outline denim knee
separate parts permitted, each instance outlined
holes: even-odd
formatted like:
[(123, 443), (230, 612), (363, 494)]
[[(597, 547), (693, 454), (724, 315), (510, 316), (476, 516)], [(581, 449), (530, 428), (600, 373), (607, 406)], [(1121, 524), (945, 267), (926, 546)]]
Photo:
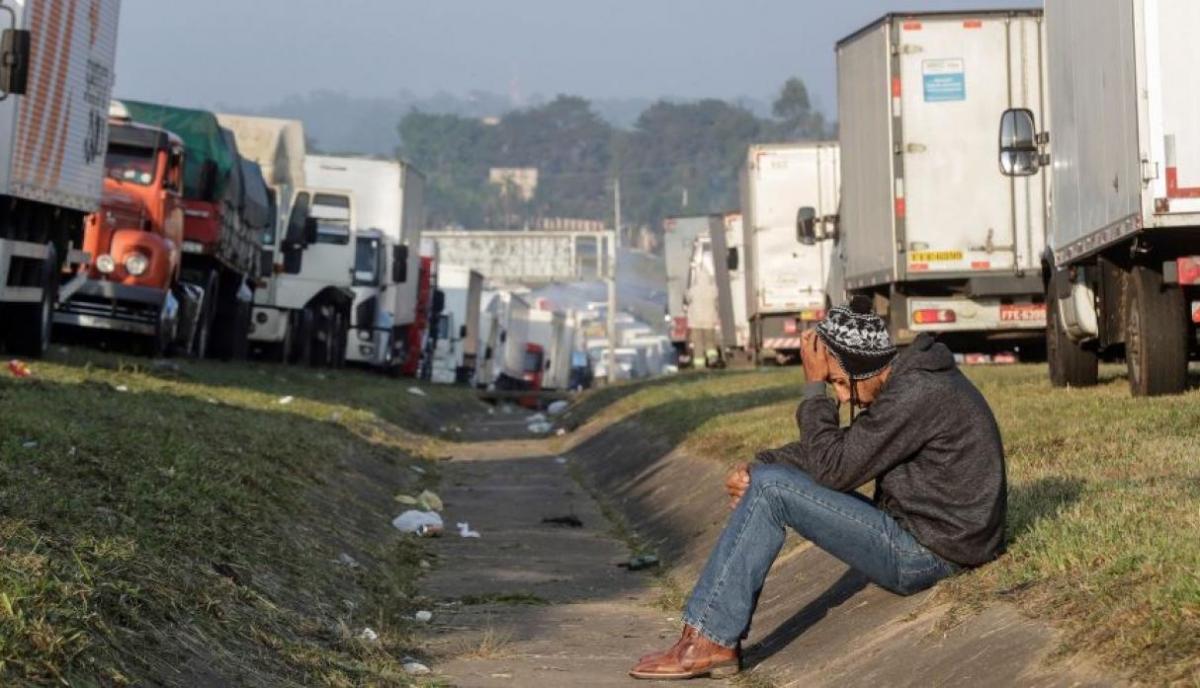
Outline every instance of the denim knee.
[(761, 488), (766, 485), (785, 483), (800, 486), (813, 483), (812, 478), (804, 471), (794, 466), (781, 464), (757, 464), (752, 467), (750, 472), (751, 478), (750, 489)]

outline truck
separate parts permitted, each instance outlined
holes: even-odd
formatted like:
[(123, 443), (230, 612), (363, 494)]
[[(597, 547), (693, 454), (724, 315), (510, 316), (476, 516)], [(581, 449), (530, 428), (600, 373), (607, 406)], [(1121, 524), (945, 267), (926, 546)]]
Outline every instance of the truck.
[(750, 324), (746, 313), (748, 304), (744, 256), (745, 252), (743, 224), (743, 218), (741, 212), (726, 212), (723, 218), (723, 223), (726, 251), (725, 257), (728, 274), (727, 282), (732, 314), (732, 332), (731, 345), (738, 352), (750, 352)]
[[(701, 235), (695, 239), (690, 263), (685, 301), (685, 311), (688, 327), (687, 355), (693, 366), (716, 367), (723, 361), (721, 354), (725, 341), (723, 337), (723, 316), (730, 314), (728, 281), (722, 284), (716, 270), (716, 266), (725, 267), (723, 261), (714, 261), (713, 236), (718, 236), (718, 240), (724, 245), (724, 226), (722, 222), (713, 224), (714, 234)], [(726, 299), (724, 305), (721, 298), (722, 290)]]
[(692, 257), (696, 238), (711, 232), (712, 216), (706, 215), (678, 216), (665, 218), (663, 226), (663, 255), (667, 292), (667, 306), (666, 321), (668, 333), (682, 363), (686, 364), (689, 360), (688, 343), (688, 326), (685, 310), (685, 300)]
[(441, 264), (437, 271), (437, 289), (442, 295), (441, 299), (443, 307), (434, 327), (434, 344), (431, 377), (432, 382), (442, 384), (467, 383), (473, 375), (479, 354), (480, 344), (479, 326), (484, 279), (480, 273), (465, 266)]
[(1042, 70), (1043, 23), (1041, 10), (1009, 10), (888, 14), (837, 43), (841, 168), (844, 185), (840, 213), (829, 219), (826, 208), (804, 207), (798, 217), (799, 230), (806, 238), (837, 236), (846, 298), (864, 294), (885, 318), (894, 342), (905, 345), (922, 332), (940, 333), (956, 348), (1036, 348), (1045, 327), (1045, 309), (1038, 262), (1045, 243), (1046, 180), (1034, 177), (1016, 183), (995, 173), (995, 117), (1008, 106), (1042, 108), (1046, 98)]
[(574, 310), (558, 310), (536, 309), (529, 312), (529, 341), (540, 346), (545, 355), (542, 368), (544, 372), (541, 387), (547, 390), (566, 390), (570, 388), (576, 345), (578, 321)]
[(477, 370), (476, 384), (483, 388), (503, 390), (540, 390), (544, 371), (545, 349), (529, 339), (531, 305), (522, 295), (509, 291), (499, 291), (488, 304), (485, 315), (488, 335), (486, 342), (482, 364)]
[(107, 114), (112, 90), (120, 1), (93, 4), (90, 13), (72, 4), (69, 11), (48, 0), (0, 1), (0, 16), (6, 20), (0, 42), (0, 336), (9, 352), (29, 356), (41, 356), (49, 345), (55, 309), (87, 281), (87, 273), (77, 268), (89, 258), (81, 248), (86, 217), (98, 208), (103, 191), (104, 161), (107, 144)]
[[(393, 266), (384, 273), (390, 280), (381, 287), (377, 300), (378, 312), (386, 317), (373, 326), (389, 329), (385, 342), (378, 342), (373, 347), (386, 369), (398, 371), (408, 355), (408, 330), (415, 322), (419, 293), (421, 229), (424, 224), (425, 178), (407, 162), (360, 157), (310, 155), (305, 158), (305, 173), (309, 183), (329, 189), (352, 190), (356, 207), (354, 215), (355, 229), (375, 229), (384, 235), (389, 251), (386, 261)], [(362, 345), (350, 340), (346, 345), (349, 352)], [(359, 333), (351, 337), (361, 337), (366, 323), (359, 321)], [(361, 301), (353, 307), (360, 309)]]
[(344, 338), (349, 325), (353, 294), (350, 285), (350, 264), (345, 251), (330, 251), (311, 226), (308, 212), (314, 193), (308, 189), (305, 171), (306, 144), (303, 123), (295, 120), (217, 113), (218, 122), (233, 133), (241, 155), (259, 164), (277, 207), (277, 221), (262, 234), (261, 269), (254, 300), (250, 333), (251, 346), (258, 354), (286, 363), (291, 362), (305, 365), (340, 364), (328, 343)]
[(245, 172), (233, 134), (222, 127), (211, 111), (121, 99), (120, 103), (134, 122), (172, 132), (183, 140), (185, 149), (183, 185), (184, 224), (182, 279), (204, 290), (191, 350), (200, 357), (245, 358), (248, 348), (254, 293), (260, 271), (261, 237), (266, 222), (261, 199), (255, 197), (259, 190), (257, 178), (247, 188)]
[[(305, 174), (310, 186), (348, 191), (353, 202), (352, 225), (356, 237), (355, 302), (352, 308), (352, 330), (347, 336), (346, 350), (352, 361), (366, 363), (398, 375), (409, 352), (408, 330), (416, 322), (420, 271), (419, 251), (423, 218), (423, 177), (405, 162), (365, 158), (307, 155), (305, 162)], [(381, 282), (371, 287), (356, 275), (361, 269), (364, 278), (369, 273)]]
[(1050, 312), (1045, 332), (1051, 382), (1056, 386), (1085, 386), (1097, 383), (1098, 360), (1124, 357), (1132, 395), (1145, 396), (1180, 393), (1188, 386), (1188, 361), (1198, 355), (1197, 326), (1200, 321), (1200, 108), (1195, 93), (1194, 67), (1200, 60), (1200, 45), (1193, 34), (1200, 25), (1200, 5), (1182, 0), (1048, 0), (1044, 9), (1048, 82), (1044, 101), (1009, 102), (1001, 115), (999, 165), (1004, 182), (1020, 186), (1049, 182), (1051, 196), (1049, 236), (1036, 268)]
[(80, 269), (87, 281), (56, 308), (54, 324), (82, 332), (105, 332), (133, 335), (151, 355), (161, 355), (192, 344), (204, 291), (181, 280), (184, 213), (182, 190), (185, 145), (179, 137), (163, 129), (132, 123), (119, 105), (110, 111), (104, 190), (99, 210), (88, 217), (82, 247), (90, 257)]
[(778, 363), (797, 362), (799, 358), (801, 333), (823, 319), (829, 304), (825, 289), (831, 251), (827, 242), (806, 245), (797, 234), (796, 221), (801, 207), (814, 208), (822, 216), (836, 214), (840, 189), (839, 145), (835, 142), (807, 142), (791, 144), (751, 145), (740, 176), (746, 287), (747, 313), (750, 329), (750, 349), (755, 362), (773, 358)]

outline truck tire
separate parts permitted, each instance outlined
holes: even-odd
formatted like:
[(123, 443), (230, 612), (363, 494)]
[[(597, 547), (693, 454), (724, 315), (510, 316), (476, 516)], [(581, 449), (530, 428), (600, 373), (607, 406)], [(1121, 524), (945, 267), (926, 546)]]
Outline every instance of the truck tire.
[(1144, 265), (1136, 265), (1126, 275), (1125, 303), (1126, 343), (1126, 359), (1130, 388), (1133, 396), (1152, 396), (1182, 393), (1187, 384), (1188, 348), (1188, 324), (1185, 318), (1186, 306), (1183, 290), (1177, 286), (1163, 284), (1162, 273)]
[(201, 359), (208, 357), (213, 336), (213, 327), (217, 311), (216, 304), (218, 296), (219, 280), (216, 271), (210, 271), (205, 282), (203, 298), (196, 327), (195, 337), (192, 343), (191, 352), (196, 358)]
[(5, 326), (9, 350), (13, 353), (32, 358), (39, 358), (44, 355), (49, 346), (53, 322), (54, 309), (57, 299), (59, 267), (57, 252), (53, 244), (48, 244), (46, 257), (42, 263), (29, 273), (33, 278), (28, 286), (38, 286), (43, 294), (39, 302), (30, 304), (14, 304), (8, 307)]
[(314, 315), (310, 309), (305, 309), (296, 313), (293, 325), (295, 331), (291, 362), (293, 364), (304, 366), (311, 365), (314, 339), (315, 338)]
[(1055, 387), (1084, 387), (1096, 385), (1098, 380), (1098, 356), (1096, 352), (1082, 347), (1069, 338), (1062, 323), (1059, 309), (1051, 296), (1047, 300), (1048, 315), (1046, 335), (1046, 354), (1048, 361), (1051, 384)]
[(348, 317), (340, 310), (335, 312), (334, 340), (333, 344), (334, 352), (332, 363), (332, 367), (336, 369), (344, 367), (346, 351), (346, 344), (348, 333)]

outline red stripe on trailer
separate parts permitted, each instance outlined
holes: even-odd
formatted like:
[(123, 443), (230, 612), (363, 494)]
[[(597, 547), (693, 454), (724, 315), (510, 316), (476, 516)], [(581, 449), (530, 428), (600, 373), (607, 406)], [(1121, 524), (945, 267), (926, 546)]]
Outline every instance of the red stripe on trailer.
[(906, 215), (906, 203), (904, 198), (895, 198), (895, 216), (898, 218), (904, 218)]
[(1200, 198), (1200, 187), (1180, 187), (1178, 180), (1178, 171), (1176, 166), (1168, 166), (1166, 170), (1167, 194), (1167, 198)]
[(1200, 301), (1193, 301), (1191, 305), (1192, 307), (1192, 322), (1195, 323), (1200, 324)]
[(902, 24), (902, 29), (912, 31), (917, 31), (922, 29), (922, 23), (918, 21), (907, 21)]
[(962, 22), (963, 29), (977, 29), (982, 28), (982, 20), (976, 19), (972, 20), (966, 20)]
[(902, 92), (902, 84), (901, 80), (899, 76), (893, 76), (891, 80), (891, 93), (892, 97), (897, 98), (901, 96)]
[(913, 263), (909, 265), (909, 271), (928, 271), (929, 267), (928, 263)]
[(990, 261), (974, 261), (970, 264), (972, 269), (991, 269)]

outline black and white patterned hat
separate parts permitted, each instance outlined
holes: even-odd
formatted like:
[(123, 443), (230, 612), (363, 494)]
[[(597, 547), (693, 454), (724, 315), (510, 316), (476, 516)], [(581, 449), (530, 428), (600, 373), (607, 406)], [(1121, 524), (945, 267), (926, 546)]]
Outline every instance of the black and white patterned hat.
[(877, 376), (889, 365), (898, 351), (892, 343), (884, 320), (873, 312), (870, 298), (861, 295), (852, 298), (848, 305), (832, 308), (825, 319), (816, 326), (817, 334), (851, 379), (861, 380)]

